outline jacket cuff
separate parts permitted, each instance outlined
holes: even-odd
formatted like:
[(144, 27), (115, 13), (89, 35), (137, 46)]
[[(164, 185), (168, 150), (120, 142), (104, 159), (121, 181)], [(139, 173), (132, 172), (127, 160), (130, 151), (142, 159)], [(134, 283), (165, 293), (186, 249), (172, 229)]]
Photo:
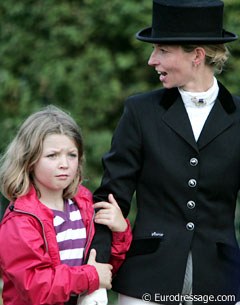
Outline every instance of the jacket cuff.
[(94, 266), (90, 265), (86, 264), (88, 265), (84, 265), (84, 268), (86, 268), (86, 273), (88, 280), (88, 291), (87, 293), (89, 294), (93, 292), (98, 289), (99, 289), (99, 285), (100, 285), (99, 281), (99, 277), (96, 268)]

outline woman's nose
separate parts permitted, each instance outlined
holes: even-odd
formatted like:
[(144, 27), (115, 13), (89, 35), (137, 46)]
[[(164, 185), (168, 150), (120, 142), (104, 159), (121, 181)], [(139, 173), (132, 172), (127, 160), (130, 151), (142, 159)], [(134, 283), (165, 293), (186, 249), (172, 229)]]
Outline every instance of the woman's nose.
[(148, 65), (150, 66), (154, 66), (158, 64), (158, 61), (155, 50), (151, 53), (151, 54), (148, 61)]

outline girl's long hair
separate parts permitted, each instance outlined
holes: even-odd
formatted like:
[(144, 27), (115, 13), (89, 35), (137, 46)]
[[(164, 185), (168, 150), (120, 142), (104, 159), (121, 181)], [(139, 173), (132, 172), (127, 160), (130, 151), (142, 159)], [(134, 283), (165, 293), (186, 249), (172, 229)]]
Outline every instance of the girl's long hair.
[[(32, 170), (34, 165), (39, 159), (41, 155), (43, 147), (43, 142), (46, 136), (53, 134), (62, 134), (67, 136), (73, 140), (78, 150), (79, 158), (79, 166), (76, 177), (68, 187), (64, 190), (63, 197), (66, 198), (71, 198), (76, 194), (78, 186), (82, 179), (83, 144), (83, 142), (80, 129), (70, 115), (56, 107), (51, 105), (31, 115), (24, 121), (15, 137), (8, 147), (5, 153), (1, 158), (0, 171), (0, 185), (2, 194), (9, 200), (13, 201), (17, 198), (27, 193), (33, 184), (32, 177)], [(39, 195), (39, 190), (36, 189)]]

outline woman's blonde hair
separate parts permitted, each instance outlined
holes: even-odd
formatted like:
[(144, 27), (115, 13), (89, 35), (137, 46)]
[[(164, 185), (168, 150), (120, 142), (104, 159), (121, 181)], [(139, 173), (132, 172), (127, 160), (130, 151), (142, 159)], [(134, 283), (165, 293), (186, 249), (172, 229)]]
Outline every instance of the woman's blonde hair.
[(215, 74), (220, 74), (222, 71), (227, 60), (228, 60), (230, 53), (226, 45), (224, 44), (214, 44), (212, 45), (182, 45), (183, 50), (186, 52), (192, 52), (195, 48), (200, 47), (204, 48), (206, 53), (205, 63), (212, 68)]
[[(1, 159), (0, 172), (0, 185), (2, 194), (11, 201), (27, 193), (33, 183), (31, 173), (34, 165), (39, 159), (41, 155), (43, 147), (43, 142), (46, 136), (53, 134), (62, 134), (67, 136), (73, 140), (78, 150), (79, 160), (79, 166), (76, 177), (68, 187), (64, 190), (63, 197), (65, 198), (72, 198), (76, 193), (78, 186), (82, 179), (83, 142), (80, 130), (78, 126), (71, 116), (54, 106), (50, 105), (31, 115), (24, 121), (15, 137), (8, 147)], [(40, 196), (39, 190), (36, 189), (39, 196)]]

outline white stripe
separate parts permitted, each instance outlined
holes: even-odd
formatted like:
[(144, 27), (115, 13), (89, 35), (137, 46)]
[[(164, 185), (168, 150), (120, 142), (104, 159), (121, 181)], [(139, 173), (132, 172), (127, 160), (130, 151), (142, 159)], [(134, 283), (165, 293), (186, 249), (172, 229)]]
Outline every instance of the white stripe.
[(68, 199), (68, 201), (69, 205), (71, 205), (75, 203), (70, 199)]
[(60, 251), (60, 258), (62, 262), (62, 260), (73, 259), (79, 259), (83, 258), (83, 250), (85, 249), (81, 248), (77, 248), (79, 249), (72, 249)]
[(65, 231), (58, 233), (56, 237), (57, 238), (57, 242), (61, 242), (67, 240), (73, 240), (86, 238), (86, 229), (84, 228), (80, 228), (82, 229), (78, 229), (72, 230), (74, 229), (69, 229)]
[(80, 220), (81, 219), (81, 215), (79, 210), (75, 211), (70, 212), (70, 220), (73, 221)]
[(64, 219), (63, 218), (59, 216), (55, 216), (53, 220), (54, 227), (61, 225), (64, 221)]

